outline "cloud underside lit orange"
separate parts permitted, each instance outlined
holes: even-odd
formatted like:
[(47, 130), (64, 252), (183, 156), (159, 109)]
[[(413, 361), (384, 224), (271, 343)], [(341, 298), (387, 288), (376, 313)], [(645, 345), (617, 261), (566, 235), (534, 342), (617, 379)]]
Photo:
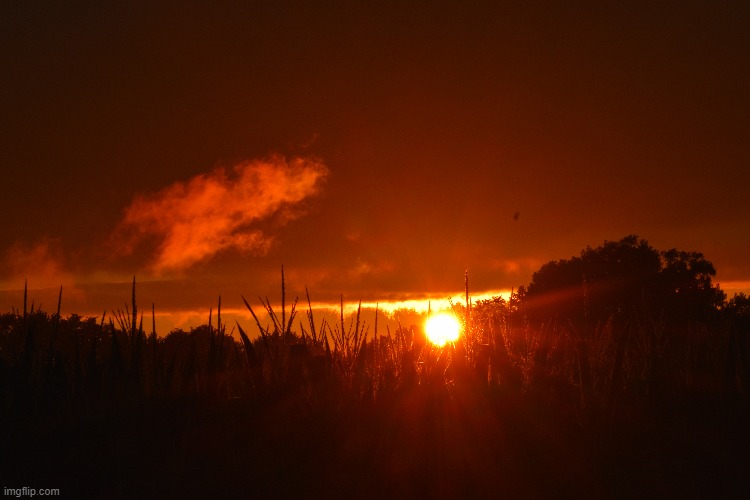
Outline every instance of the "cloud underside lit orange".
[(181, 270), (208, 259), (228, 249), (263, 255), (273, 242), (273, 236), (259, 225), (272, 218), (275, 225), (282, 225), (300, 215), (299, 203), (317, 193), (328, 171), (325, 165), (317, 159), (300, 157), (289, 159), (276, 155), (261, 160), (239, 163), (230, 169), (220, 168), (171, 185), (154, 194), (137, 196), (126, 209), (122, 221), (113, 236), (115, 251), (122, 255), (132, 254), (146, 241), (156, 241), (156, 250), (149, 264), (155, 273), (173, 270)]

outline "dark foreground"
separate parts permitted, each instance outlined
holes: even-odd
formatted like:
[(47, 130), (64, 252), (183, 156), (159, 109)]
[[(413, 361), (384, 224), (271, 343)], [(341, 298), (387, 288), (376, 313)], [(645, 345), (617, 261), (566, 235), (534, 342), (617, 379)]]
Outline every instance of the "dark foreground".
[(86, 412), (47, 414), (4, 420), (0, 437), (2, 487), (59, 488), (64, 498), (322, 498), (746, 498), (750, 489), (750, 419), (747, 404), (706, 396), (692, 401), (672, 402), (656, 412), (639, 410), (635, 403), (616, 420), (587, 422), (584, 414), (566, 411), (550, 394), (543, 396), (489, 390), (473, 384), (468, 386), (412, 387), (372, 403), (313, 404), (297, 393), (277, 394), (272, 398), (211, 401), (192, 399), (121, 404)]

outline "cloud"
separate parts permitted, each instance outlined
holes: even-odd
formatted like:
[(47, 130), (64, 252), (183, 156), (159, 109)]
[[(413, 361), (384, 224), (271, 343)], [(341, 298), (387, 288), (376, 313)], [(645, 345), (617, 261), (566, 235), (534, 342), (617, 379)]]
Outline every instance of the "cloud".
[(31, 244), (16, 242), (7, 249), (3, 257), (3, 267), (5, 271), (1, 276), (3, 288), (22, 288), (24, 280), (28, 280), (30, 286), (41, 288), (59, 286), (63, 283), (68, 283), (72, 281), (72, 276), (65, 271), (66, 267), (60, 242), (49, 238), (45, 238), (38, 242)]
[(275, 225), (280, 226), (302, 214), (298, 206), (302, 201), (318, 192), (328, 172), (324, 164), (317, 159), (300, 157), (288, 159), (277, 154), (264, 159), (240, 163), (229, 169), (220, 168), (171, 185), (154, 194), (137, 196), (126, 209), (122, 220), (113, 236), (117, 251), (122, 255), (132, 254), (144, 241), (153, 241), (156, 245), (151, 267), (157, 272), (185, 269), (229, 249), (264, 255), (274, 239), (259, 225), (272, 219)]

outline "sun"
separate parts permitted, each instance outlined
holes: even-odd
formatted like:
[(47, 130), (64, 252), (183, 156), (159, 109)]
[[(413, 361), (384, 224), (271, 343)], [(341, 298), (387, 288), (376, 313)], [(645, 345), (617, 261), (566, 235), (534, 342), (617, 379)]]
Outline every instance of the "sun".
[(433, 343), (439, 346), (442, 346), (449, 342), (454, 342), (458, 339), (460, 330), (460, 324), (458, 320), (453, 314), (447, 313), (439, 313), (428, 318), (425, 323), (425, 331), (428, 339)]

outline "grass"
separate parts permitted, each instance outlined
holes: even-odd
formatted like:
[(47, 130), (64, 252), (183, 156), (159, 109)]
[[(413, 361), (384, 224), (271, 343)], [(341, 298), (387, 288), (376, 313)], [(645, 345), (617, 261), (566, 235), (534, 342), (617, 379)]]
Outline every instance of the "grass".
[(749, 333), (730, 318), (711, 324), (670, 325), (637, 309), (623, 320), (610, 319), (583, 328), (555, 318), (536, 323), (519, 308), (518, 299), (471, 302), (466, 275), (466, 302), (453, 308), (465, 325), (461, 341), (440, 349), (427, 343), (419, 328), (379, 329), (360, 320), (360, 311), (345, 319), (342, 303), (337, 323), (316, 322), (308, 291), (306, 318), (296, 324), (298, 299), (287, 310), (286, 283), (281, 269), (281, 311), (274, 310), (268, 297), (258, 299), (270, 322), (264, 326), (250, 303), (243, 298), (258, 331), (254, 335), (237, 323), (238, 342), (221, 319), (221, 298), (204, 326), (159, 337), (154, 328), (145, 333), (143, 309), (137, 307), (135, 279), (130, 305), (96, 319), (58, 314), (49, 315), (24, 300), (23, 310), (0, 315), (0, 446), (4, 451), (0, 479), (6, 485), (49, 483), (82, 497), (245, 495), (265, 497), (289, 496), (569, 496), (610, 497), (665, 494), (681, 496), (736, 496), (749, 485), (743, 471), (750, 465), (747, 386)]

